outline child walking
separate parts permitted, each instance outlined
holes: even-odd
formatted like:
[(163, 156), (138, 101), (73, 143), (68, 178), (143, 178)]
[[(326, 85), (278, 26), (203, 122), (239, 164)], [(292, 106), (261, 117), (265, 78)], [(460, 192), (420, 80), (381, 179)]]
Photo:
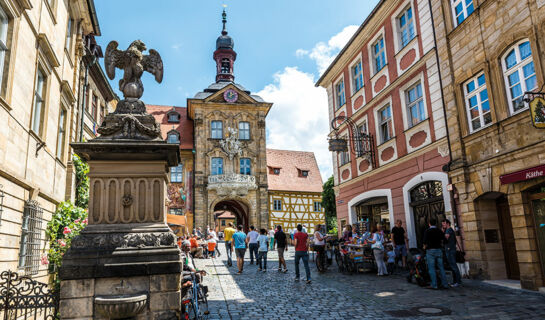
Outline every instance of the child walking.
[(258, 271), (261, 271), (266, 272), (267, 266), (267, 256), (269, 241), (266, 229), (260, 229), (260, 234), (257, 239), (258, 245), (259, 246), (258, 251), (258, 256), (257, 260), (259, 265), (259, 267)]
[(392, 275), (394, 273), (395, 263), (396, 254), (391, 245), (387, 247), (387, 268), (388, 274)]

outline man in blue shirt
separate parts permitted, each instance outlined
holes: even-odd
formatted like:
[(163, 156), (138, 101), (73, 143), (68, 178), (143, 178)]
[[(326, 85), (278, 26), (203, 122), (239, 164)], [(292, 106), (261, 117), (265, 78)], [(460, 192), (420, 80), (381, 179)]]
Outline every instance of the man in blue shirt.
[(238, 270), (237, 274), (241, 274), (243, 270), (244, 262), (244, 257), (246, 249), (247, 242), (248, 242), (246, 234), (242, 231), (243, 227), (242, 225), (238, 225), (237, 227), (237, 231), (233, 236), (232, 246), (234, 247), (236, 253)]

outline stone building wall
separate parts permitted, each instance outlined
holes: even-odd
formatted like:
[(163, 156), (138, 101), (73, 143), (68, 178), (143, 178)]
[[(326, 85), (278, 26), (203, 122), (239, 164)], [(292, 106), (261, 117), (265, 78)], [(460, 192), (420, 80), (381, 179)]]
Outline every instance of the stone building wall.
[[(71, 122), (76, 106), (78, 62), (77, 55), (78, 48), (77, 39), (81, 39), (82, 35), (95, 32), (93, 22), (88, 12), (86, 1), (53, 1), (53, 7), (49, 6), (48, 1), (25, 1), (3, 0), (0, 5), (8, 18), (8, 29), (6, 42), (7, 50), (4, 57), (0, 89), (0, 169), (0, 183), (4, 192), (3, 210), (0, 222), (0, 262), (2, 269), (28, 273), (40, 278), (46, 276), (46, 266), (39, 264), (39, 256), (46, 253), (45, 229), (58, 203), (65, 200), (66, 172), (69, 156), (68, 151), (70, 139)], [(38, 242), (40, 246), (37, 259), (33, 265), (39, 269), (38, 273), (19, 268), (21, 237), (25, 203), (30, 200), (36, 200), (43, 211)], [(41, 116), (35, 122), (41, 124), (39, 129), (33, 130), (36, 80), (38, 68), (45, 76)], [(65, 112), (64, 122), (65, 132), (64, 139), (58, 144), (61, 109)], [(68, 22), (70, 18), (74, 21), (70, 32), (72, 41), (67, 40)]]
[[(506, 54), (523, 39), (529, 41), (533, 59), (538, 89), (544, 82), (543, 73), (544, 18), (545, 8), (540, 1), (511, 1), (473, 0), (474, 11), (458, 24), (454, 19), (450, 1), (431, 1), (441, 70), (441, 78), (451, 145), (452, 158), (449, 175), (455, 187), (456, 195), (463, 224), (464, 243), (472, 273), (486, 278), (499, 279), (508, 277), (508, 261), (515, 261), (512, 269), (518, 265), (520, 280), (524, 288), (534, 289), (543, 286), (543, 273), (539, 261), (539, 249), (536, 242), (536, 228), (532, 211), (527, 200), (525, 191), (543, 183), (543, 179), (533, 179), (518, 183), (501, 184), (499, 176), (537, 166), (545, 163), (543, 133), (532, 126), (528, 108), (515, 113), (509, 107), (509, 95), (502, 65)], [(467, 100), (464, 88), (469, 80), (483, 73), (485, 77), (492, 120), (479, 130), (473, 130), (468, 119)], [(499, 225), (500, 202), (507, 197), (510, 222), (516, 248), (516, 258), (507, 258), (503, 241), (507, 241), (509, 237)], [(485, 238), (485, 230), (490, 234), (496, 233), (499, 238), (494, 241)]]

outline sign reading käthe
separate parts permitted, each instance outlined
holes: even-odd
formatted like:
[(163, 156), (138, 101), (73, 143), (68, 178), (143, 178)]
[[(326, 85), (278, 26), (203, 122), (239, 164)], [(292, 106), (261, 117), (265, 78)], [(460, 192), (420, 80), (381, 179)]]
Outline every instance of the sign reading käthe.
[(545, 176), (545, 165), (542, 165), (535, 167), (515, 172), (500, 176), (500, 180), (501, 184), (506, 184), (533, 179)]

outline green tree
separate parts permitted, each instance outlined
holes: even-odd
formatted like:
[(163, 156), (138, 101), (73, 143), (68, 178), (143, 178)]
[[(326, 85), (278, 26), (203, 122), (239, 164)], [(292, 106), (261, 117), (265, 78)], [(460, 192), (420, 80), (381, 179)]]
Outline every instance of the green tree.
[(89, 180), (88, 175), (89, 171), (89, 167), (87, 163), (83, 161), (80, 157), (74, 154), (73, 157), (73, 164), (75, 169), (76, 175), (76, 185), (75, 206), (82, 208), (87, 209), (88, 205), (89, 197)]
[(328, 233), (332, 233), (337, 234), (337, 227), (336, 204), (335, 195), (333, 190), (334, 184), (333, 177), (331, 177), (323, 184), (322, 199), (322, 205), (325, 212), (327, 229)]

